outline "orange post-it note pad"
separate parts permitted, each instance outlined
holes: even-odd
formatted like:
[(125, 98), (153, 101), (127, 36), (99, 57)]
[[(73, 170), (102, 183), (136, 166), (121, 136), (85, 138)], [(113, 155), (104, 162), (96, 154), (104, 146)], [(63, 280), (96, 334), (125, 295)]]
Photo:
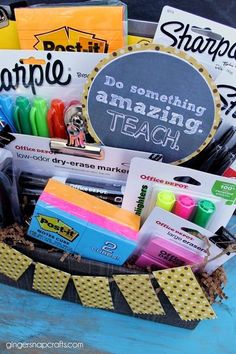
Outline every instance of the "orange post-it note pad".
[(91, 52), (102, 53), (111, 52), (121, 48), (126, 44), (126, 34), (124, 28), (124, 22), (126, 19), (126, 8), (123, 4), (115, 6), (68, 6), (29, 8), (20, 8), (15, 10), (18, 35), (21, 49), (30, 49), (54, 51)]

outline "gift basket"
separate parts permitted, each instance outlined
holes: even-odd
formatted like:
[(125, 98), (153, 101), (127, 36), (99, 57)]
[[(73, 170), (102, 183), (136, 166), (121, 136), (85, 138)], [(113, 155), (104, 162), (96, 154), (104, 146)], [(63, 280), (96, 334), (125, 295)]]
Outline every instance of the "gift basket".
[(224, 289), (227, 278), (223, 265), (233, 257), (236, 249), (236, 238), (229, 225), (235, 210), (236, 193), (235, 174), (235, 104), (232, 100), (235, 89), (234, 29), (210, 20), (167, 6), (163, 8), (158, 24), (127, 20), (127, 6), (119, 1), (89, 1), (82, 4), (62, 4), (34, 5), (14, 3), (13, 7), (3, 7), (0, 31), (10, 31), (16, 40), (9, 46), (0, 41), (0, 108), (1, 178), (0, 281), (5, 284), (78, 303), (83, 306), (98, 308), (193, 330), (201, 320), (217, 318), (212, 304), (228, 299)]

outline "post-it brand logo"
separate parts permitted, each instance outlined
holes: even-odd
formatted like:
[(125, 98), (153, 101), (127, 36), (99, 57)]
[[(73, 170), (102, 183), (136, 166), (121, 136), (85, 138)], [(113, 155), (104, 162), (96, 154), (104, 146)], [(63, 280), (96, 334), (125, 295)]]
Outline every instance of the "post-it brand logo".
[(81, 31), (65, 26), (64, 27), (56, 29), (52, 31), (35, 35), (37, 42), (34, 46), (35, 50), (54, 51), (60, 51), (79, 52), (102, 53), (108, 53), (108, 45), (107, 41), (96, 37), (96, 35), (94, 34)]
[(79, 233), (69, 226), (59, 219), (57, 218), (51, 217), (44, 215), (40, 214), (36, 217), (41, 229), (49, 232), (53, 232), (58, 234), (60, 236), (70, 241), (73, 241), (78, 235), (79, 237)]
[[(40, 60), (32, 58), (31, 57), (31, 61), (22, 59), (12, 68), (4, 68), (0, 70), (0, 93), (3, 91), (17, 90), (21, 86), (31, 89), (33, 95), (37, 95), (36, 87), (40, 87), (45, 85), (45, 83), (51, 86), (52, 85), (66, 86), (70, 84), (72, 78), (71, 74), (67, 74), (62, 61), (58, 59), (54, 60), (51, 53), (48, 53), (46, 59), (48, 60), (43, 60), (43, 65)], [(37, 62), (35, 64), (32, 60), (33, 59)]]

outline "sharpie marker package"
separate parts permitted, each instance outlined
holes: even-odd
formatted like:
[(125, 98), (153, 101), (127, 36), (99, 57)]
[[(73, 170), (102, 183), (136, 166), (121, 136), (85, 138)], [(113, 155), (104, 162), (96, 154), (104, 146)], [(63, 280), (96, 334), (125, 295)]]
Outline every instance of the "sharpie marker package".
[(234, 211), (236, 199), (236, 181), (223, 177), (209, 174), (178, 166), (143, 160), (138, 158), (134, 158), (131, 163), (131, 167), (126, 186), (122, 207), (134, 212), (142, 218), (143, 223), (156, 205), (157, 206), (194, 223), (212, 232), (214, 232), (222, 226), (226, 226)]
[[(221, 98), (222, 105), (221, 112), (222, 123), (219, 128), (216, 134), (215, 138), (217, 138), (227, 131), (231, 127), (236, 125), (236, 99), (235, 101), (236, 93), (236, 67), (231, 67), (229, 66), (223, 70), (216, 80), (216, 84), (220, 94)], [(231, 141), (231, 146), (233, 145), (233, 141)]]
[(65, 52), (56, 52), (58, 53), (30, 50), (2, 50), (0, 53), (0, 72), (1, 76), (0, 91), (0, 95), (6, 94), (15, 98), (19, 96), (24, 96), (33, 100), (38, 97), (44, 98), (48, 101), (53, 99), (72, 100), (80, 100), (81, 98), (83, 87), (89, 74), (100, 60), (105, 57), (105, 54), (93, 53), (79, 53), (75, 56), (73, 53)]
[(157, 30), (154, 37), (154, 43), (157, 43), (174, 47), (185, 52), (190, 56), (194, 57), (208, 69), (214, 79), (219, 75), (222, 70), (229, 67), (236, 67), (234, 48), (235, 50), (235, 41), (236, 29), (190, 13), (169, 6), (165, 6), (162, 11), (158, 24)]
[(16, 14), (17, 28), (21, 49), (32, 49), (50, 51), (87, 52), (98, 53), (103, 53), (112, 52), (123, 47), (126, 43), (127, 27), (126, 5), (118, 1), (86, 1), (85, 3), (79, 4), (75, 4), (39, 5), (21, 9), (17, 9), (15, 13)]
[(228, 175), (227, 171), (236, 159), (236, 103), (235, 99), (236, 93), (236, 68), (229, 66), (220, 73), (215, 82), (219, 91), (221, 100), (221, 122), (214, 137), (205, 149), (200, 152), (196, 157), (184, 164), (187, 167), (218, 175)]
[(226, 262), (236, 254), (233, 253), (226, 253), (222, 254), (224, 250), (222, 246), (222, 238), (224, 237), (224, 243), (235, 242), (230, 238), (228, 233), (224, 229), (224, 235), (219, 230), (220, 234), (215, 234), (193, 223), (158, 207), (155, 207), (141, 228), (138, 234), (138, 247), (133, 254), (132, 258), (136, 265), (142, 268), (151, 267), (157, 269), (171, 268), (186, 265), (190, 265), (194, 271), (203, 270), (210, 273)]
[[(71, 53), (49, 53), (45, 52), (12, 50), (6, 51), (2, 50), (0, 53), (0, 73), (1, 77), (0, 90), (0, 120), (7, 122), (13, 133), (18, 133), (32, 135), (37, 135), (47, 137), (57, 134), (62, 124), (65, 136), (66, 129), (62, 117), (62, 113), (65, 108), (77, 102), (81, 99), (84, 84), (89, 74), (94, 67), (105, 55), (96, 53), (78, 53), (76, 57)], [(52, 123), (56, 129), (51, 129)]]

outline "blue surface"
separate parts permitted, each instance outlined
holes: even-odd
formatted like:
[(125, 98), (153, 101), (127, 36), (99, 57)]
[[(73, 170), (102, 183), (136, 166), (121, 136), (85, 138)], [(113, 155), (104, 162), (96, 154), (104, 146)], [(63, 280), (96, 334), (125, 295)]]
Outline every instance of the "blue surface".
[[(202, 321), (195, 330), (188, 330), (121, 315), (110, 313), (106, 311), (86, 308), (76, 304), (58, 300), (45, 296), (13, 288), (0, 284), (0, 354), (19, 353), (41, 354), (56, 353), (56, 354), (85, 352), (90, 353), (107, 353), (120, 354), (133, 353), (137, 354), (152, 353), (170, 354), (175, 353), (180, 354), (235, 354), (236, 318), (236, 286), (235, 282), (236, 270), (236, 257), (228, 262), (225, 268), (228, 275), (228, 281), (225, 291), (230, 298), (222, 304), (215, 304), (214, 308), (218, 316), (216, 320)], [(83, 342), (85, 348), (78, 350), (60, 349), (46, 350), (38, 349), (6, 350), (6, 342), (57, 342), (61, 340), (67, 342)]]

